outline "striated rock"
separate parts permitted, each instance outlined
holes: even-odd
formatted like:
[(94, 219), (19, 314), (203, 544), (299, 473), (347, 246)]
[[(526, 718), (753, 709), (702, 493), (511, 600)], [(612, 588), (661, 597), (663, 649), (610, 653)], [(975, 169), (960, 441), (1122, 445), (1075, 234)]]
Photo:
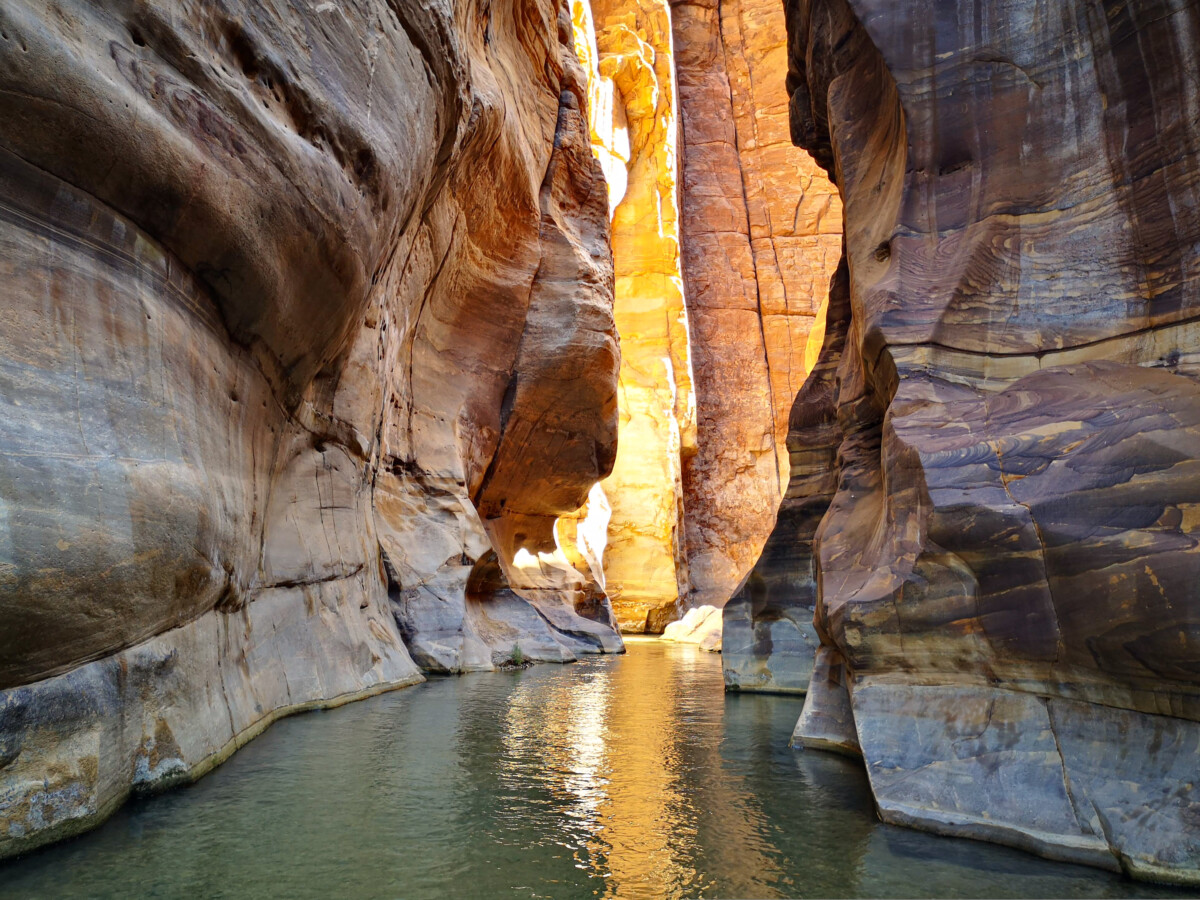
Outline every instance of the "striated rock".
[(680, 258), (676, 176), (677, 108), (669, 13), (665, 0), (574, 0), (574, 19), (579, 57), (590, 63), (591, 131), (595, 153), (609, 175), (615, 286), (614, 312), (621, 343), (619, 402), (621, 437), (612, 473), (602, 484), (611, 505), (605, 582), (622, 631), (658, 632), (679, 613), (688, 589), (688, 571), (683, 541), (682, 460), (695, 451), (695, 408)]
[(930, 0), (898, 10), (877, 0), (791, 0), (788, 5), (792, 132), (835, 177), (845, 202), (849, 311), (836, 377), (837, 486), (813, 539), (819, 665), (796, 736), (801, 743), (853, 745), (844, 723), (849, 711), (883, 819), (945, 833), (993, 840), (1150, 879), (1200, 884), (1200, 801), (1190, 767), (1200, 735), (1200, 673), (1196, 672), (1200, 519), (1194, 516), (1200, 398), (1192, 319), (1200, 300), (1200, 157), (1197, 152), (1199, 62), (1184, 36), (1200, 33), (1196, 5), (1162, 0), (1098, 4), (1067, 2), (1052, 14), (1030, 1), (996, 5)]
[(0, 361), (0, 857), (94, 826), (129, 794), (197, 777), (280, 715), (413, 683), (423, 668), (451, 671), (502, 663), (517, 642), (529, 657), (554, 660), (621, 648), (597, 572), (601, 557), (588, 490), (611, 470), (615, 452), (617, 351), (604, 183), (587, 138), (585, 77), (573, 54), (569, 13), (546, 0), (500, 4), (256, 4), (16, 2), (0, 8), (0, 251), (6, 281)]

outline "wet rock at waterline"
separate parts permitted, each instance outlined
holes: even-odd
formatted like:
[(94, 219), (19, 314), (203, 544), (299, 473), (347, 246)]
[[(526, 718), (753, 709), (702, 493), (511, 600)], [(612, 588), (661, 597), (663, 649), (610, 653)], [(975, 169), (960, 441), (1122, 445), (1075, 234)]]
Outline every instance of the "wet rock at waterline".
[(724, 677), (728, 690), (802, 693), (808, 690), (820, 641), (813, 621), (818, 587), (813, 555), (813, 538), (837, 488), (837, 453), (842, 435), (837, 423), (837, 376), (850, 316), (848, 271), (843, 261), (830, 280), (825, 323), (818, 356), (791, 409), (787, 442), (790, 468), (788, 484), (770, 537), (744, 584), (724, 608)]
[[(820, 662), (795, 739), (803, 744), (860, 748), (884, 819), (943, 833), (993, 840), (1150, 879), (1200, 884), (1200, 798), (1194, 777), (1200, 710), (1198, 647), (1200, 408), (1194, 311), (1200, 304), (1199, 65), (1190, 38), (1200, 32), (1200, 8), (1183, 2), (1065, 3), (1052, 16), (1036, 3), (987, 4), (937, 0), (899, 8), (876, 0), (789, 0), (793, 135), (836, 176), (845, 204), (849, 310), (836, 369), (837, 484), (813, 537), (794, 531), (812, 554)], [(800, 452), (827, 448), (822, 437), (796, 443)]]
[(507, 4), (97, 4), (16, 1), (0, 9), (0, 253), (6, 275), (0, 359), (0, 857), (90, 827), (134, 791), (198, 776), (279, 715), (416, 682), (419, 664), (448, 671), (496, 664), (519, 640), (528, 658), (557, 659), (621, 648), (606, 599), (584, 564), (588, 490), (611, 469), (615, 451), (617, 355), (604, 181), (588, 142), (585, 77), (574, 56), (569, 14), (548, 0)]
[(683, 618), (666, 626), (662, 636), (665, 641), (695, 644), (704, 650), (718, 652), (722, 651), (722, 610), (711, 606), (691, 608)]

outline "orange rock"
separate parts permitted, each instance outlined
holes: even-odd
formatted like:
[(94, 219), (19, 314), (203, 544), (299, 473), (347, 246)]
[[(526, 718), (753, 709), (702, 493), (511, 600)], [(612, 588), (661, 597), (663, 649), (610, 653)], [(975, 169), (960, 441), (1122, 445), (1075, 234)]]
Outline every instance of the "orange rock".
[(787, 65), (783, 11), (774, 0), (692, 0), (672, 4), (682, 120), (682, 237), (698, 411), (697, 454), (685, 463), (684, 484), (691, 605), (723, 605), (750, 570), (772, 528), (789, 471), (787, 446), (788, 413), (821, 344), (819, 332), (811, 349), (807, 340), (824, 309), (830, 277), (840, 257), (841, 205), (834, 188), (808, 155), (790, 144), (784, 83)]
[(579, 57), (591, 63), (592, 137), (595, 151), (609, 176), (615, 282), (615, 315), (621, 346), (619, 443), (612, 475), (602, 483), (612, 509), (605, 563), (605, 582), (622, 631), (659, 631), (678, 615), (689, 585), (683, 545), (682, 458), (695, 450), (695, 414), (679, 245), (676, 172), (677, 115), (669, 15), (665, 0), (593, 0), (589, 6), (578, 0), (573, 7)]

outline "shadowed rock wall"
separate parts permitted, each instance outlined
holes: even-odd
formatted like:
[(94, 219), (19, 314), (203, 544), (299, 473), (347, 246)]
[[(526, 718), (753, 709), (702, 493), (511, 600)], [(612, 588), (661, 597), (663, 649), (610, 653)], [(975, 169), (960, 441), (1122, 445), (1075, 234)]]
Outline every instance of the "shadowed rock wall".
[(817, 594), (816, 573), (812, 548), (814, 535), (837, 488), (837, 452), (843, 436), (837, 424), (837, 373), (844, 348), (850, 313), (848, 269), (843, 261), (831, 280), (824, 329), (812, 334), (823, 338), (818, 358), (794, 402), (789, 420), (788, 441), (790, 477), (773, 529), (744, 585), (723, 609), (723, 673), (727, 690), (802, 693), (808, 690), (819, 642), (813, 620)]
[[(898, 9), (878, 0), (791, 0), (788, 5), (793, 134), (834, 175), (845, 202), (849, 313), (836, 374), (837, 486), (813, 540), (819, 664), (796, 735), (800, 742), (861, 751), (883, 819), (936, 831), (993, 840), (1142, 877), (1192, 883), (1200, 881), (1200, 830), (1194, 766), (1200, 739), (1199, 483), (1200, 393), (1194, 317), (1200, 304), (1199, 8), (1176, 0), (992, 4), (931, 0)], [(796, 441), (800, 452), (827, 447), (824, 437)]]
[(0, 245), (5, 281), (0, 357), (0, 857), (94, 825), (130, 794), (201, 775), (281, 714), (420, 681), (419, 667), (447, 671), (494, 666), (519, 643), (526, 658), (560, 660), (621, 647), (609, 607), (591, 572), (603, 547), (591, 536), (602, 502), (574, 514), (614, 462), (617, 358), (604, 180), (588, 146), (584, 77), (573, 54), (569, 14), (551, 2), (286, 4), (12, 2), (0, 9)]

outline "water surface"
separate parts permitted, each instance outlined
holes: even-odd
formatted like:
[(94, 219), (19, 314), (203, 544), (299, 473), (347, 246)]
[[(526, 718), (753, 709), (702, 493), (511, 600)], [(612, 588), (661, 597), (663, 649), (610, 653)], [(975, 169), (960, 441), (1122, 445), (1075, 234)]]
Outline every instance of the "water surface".
[(878, 823), (861, 766), (836, 756), (786, 746), (803, 702), (784, 696), (723, 694), (719, 656), (678, 645), (638, 642), (622, 657), (594, 658), (572, 665), (445, 678), (343, 707), (282, 720), (199, 783), (126, 807), (94, 833), (0, 866), (0, 898), (55, 897), (324, 898), (695, 897), (1160, 897), (1170, 891), (976, 842), (935, 837)]

